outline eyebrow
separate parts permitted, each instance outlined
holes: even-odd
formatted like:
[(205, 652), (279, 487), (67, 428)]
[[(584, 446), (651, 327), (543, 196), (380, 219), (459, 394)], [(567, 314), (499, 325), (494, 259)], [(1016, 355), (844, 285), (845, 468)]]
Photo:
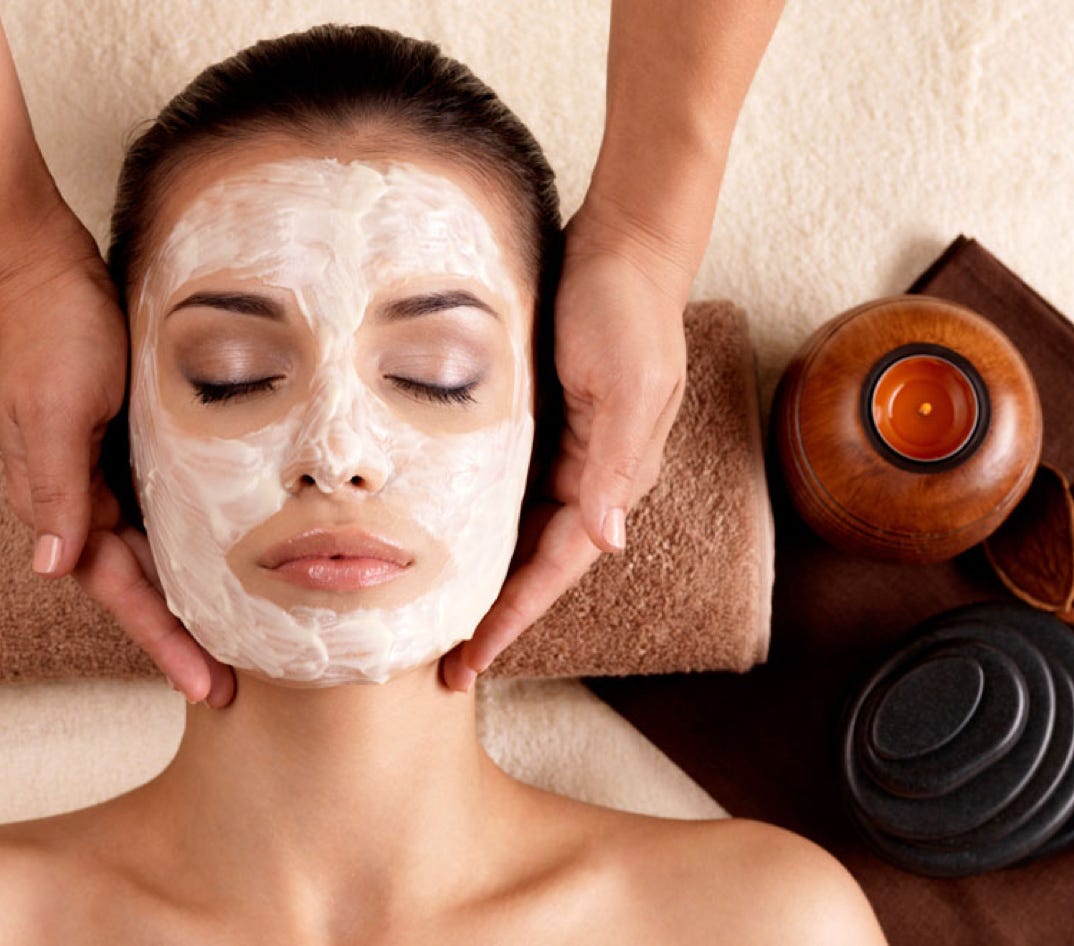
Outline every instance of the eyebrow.
[(165, 317), (180, 309), (190, 307), (208, 307), (280, 321), (284, 320), (285, 313), (282, 305), (269, 297), (255, 293), (239, 292), (196, 292), (181, 300), (169, 310)]
[(413, 318), (436, 312), (459, 308), (474, 308), (485, 312), (497, 319), (501, 318), (499, 313), (478, 297), (466, 290), (452, 290), (412, 296), (394, 301), (386, 305), (383, 312), (383, 318), (390, 322)]
[[(452, 290), (411, 296), (391, 302), (384, 308), (383, 317), (388, 322), (399, 321), (457, 308), (472, 308), (486, 312), (497, 319), (501, 318), (498, 312), (475, 295), (465, 290)], [(195, 307), (213, 308), (280, 321), (284, 321), (285, 315), (283, 306), (269, 297), (255, 293), (243, 292), (222, 292), (200, 291), (185, 297), (169, 310), (165, 317), (182, 308)]]

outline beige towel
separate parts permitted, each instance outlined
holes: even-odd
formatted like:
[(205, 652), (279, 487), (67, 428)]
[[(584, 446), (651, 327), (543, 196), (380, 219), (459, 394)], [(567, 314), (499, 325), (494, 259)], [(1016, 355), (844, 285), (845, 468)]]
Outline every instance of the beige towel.
[[(755, 365), (744, 314), (725, 301), (691, 304), (685, 315), (689, 368), (683, 403), (669, 437), (661, 480), (627, 517), (627, 553), (603, 556), (588, 574), (489, 668), (492, 676), (562, 677), (714, 670), (744, 671), (765, 658), (768, 646), (774, 539), (764, 475)], [(156, 668), (107, 616), (83, 596), (74, 580), (43, 581), (30, 573), (31, 535), (3, 501), (0, 505), (0, 682), (79, 677), (135, 678), (156, 675)]]

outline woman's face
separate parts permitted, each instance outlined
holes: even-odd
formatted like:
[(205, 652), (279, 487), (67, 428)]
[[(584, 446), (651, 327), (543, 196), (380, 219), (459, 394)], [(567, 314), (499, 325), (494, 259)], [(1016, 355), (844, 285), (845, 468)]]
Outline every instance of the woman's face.
[(513, 253), (507, 214), (462, 173), (432, 159), (403, 162), (343, 161), (267, 146), (214, 157), (177, 176), (152, 227), (143, 275), (131, 300), (132, 353), (131, 434), (135, 479), (153, 552), (169, 605), (206, 649), (222, 661), (296, 686), (381, 681), (437, 658), (471, 633), (498, 594), (514, 549), (533, 436), (531, 335), (534, 299)]

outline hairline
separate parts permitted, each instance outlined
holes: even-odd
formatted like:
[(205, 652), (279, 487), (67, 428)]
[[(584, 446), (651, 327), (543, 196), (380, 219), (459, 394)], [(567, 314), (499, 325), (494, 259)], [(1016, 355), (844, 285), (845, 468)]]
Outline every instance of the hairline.
[(485, 194), (505, 222), (518, 221), (518, 226), (508, 226), (503, 235), (509, 271), (526, 287), (536, 306), (540, 296), (540, 237), (526, 217), (515, 212), (512, 196), (520, 196), (522, 188), (511, 180), (511, 174), (489, 168), (490, 161), (463, 154), (432, 136), (425, 140), (417, 132), (383, 131), (368, 122), (356, 130), (334, 127), (326, 136), (324, 126), (316, 129), (281, 123), (268, 127), (235, 126), (222, 133), (214, 129), (186, 139), (177, 151), (160, 162), (151, 177), (141, 217), (146, 223), (135, 244), (129, 248), (124, 286), (119, 287), (125, 299), (129, 301), (129, 292), (145, 276), (150, 255), (146, 250), (152, 242), (161, 240), (165, 235), (154, 231), (172, 182), (192, 169), (226, 155), (240, 152), (244, 145), (254, 142), (275, 143), (309, 148), (315, 140), (318, 151), (350, 151), (352, 161), (370, 160), (377, 161), (400, 160), (400, 152), (412, 154), (419, 162), (422, 154), (454, 166)]

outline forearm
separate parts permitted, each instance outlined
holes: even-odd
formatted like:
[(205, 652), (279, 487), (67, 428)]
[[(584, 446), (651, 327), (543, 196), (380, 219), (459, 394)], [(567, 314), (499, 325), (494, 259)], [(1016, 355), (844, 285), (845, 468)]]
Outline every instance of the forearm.
[(783, 0), (613, 0), (609, 43), (607, 105), (604, 136), (586, 203), (603, 216), (618, 216), (624, 226), (664, 247), (693, 278), (707, 244), (731, 139), (742, 103), (783, 7)]
[(0, 218), (8, 228), (15, 228), (24, 237), (21, 227), (31, 227), (42, 211), (55, 205), (58, 193), (35, 140), (29, 116), (3, 27), (0, 22)]

